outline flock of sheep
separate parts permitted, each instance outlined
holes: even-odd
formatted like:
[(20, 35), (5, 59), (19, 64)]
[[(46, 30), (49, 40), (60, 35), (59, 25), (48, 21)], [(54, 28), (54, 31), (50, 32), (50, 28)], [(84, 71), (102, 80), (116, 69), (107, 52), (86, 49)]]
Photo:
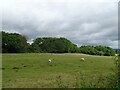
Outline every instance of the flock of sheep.
[[(52, 62), (52, 59), (48, 59), (49, 66)], [(85, 61), (85, 58), (81, 58), (81, 61)]]

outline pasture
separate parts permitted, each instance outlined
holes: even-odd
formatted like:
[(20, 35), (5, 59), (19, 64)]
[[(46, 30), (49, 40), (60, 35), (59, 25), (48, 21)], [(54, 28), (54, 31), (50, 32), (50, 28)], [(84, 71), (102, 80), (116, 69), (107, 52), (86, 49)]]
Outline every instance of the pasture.
[[(110, 56), (96, 56), (81, 54), (74, 54), (69, 53), (61, 54), (41, 53), (25, 53), (21, 54), (2, 54), (2, 70), (3, 74), (2, 87), (5, 88), (89, 88), (87, 87), (94, 88), (109, 87), (109, 85), (110, 81), (105, 77), (109, 77), (111, 75), (115, 76), (113, 75), (115, 75), (114, 69), (115, 71), (114, 57)], [(52, 59), (52, 62), (49, 66), (48, 60), (49, 58)], [(85, 57), (85, 61), (81, 61), (80, 59)]]

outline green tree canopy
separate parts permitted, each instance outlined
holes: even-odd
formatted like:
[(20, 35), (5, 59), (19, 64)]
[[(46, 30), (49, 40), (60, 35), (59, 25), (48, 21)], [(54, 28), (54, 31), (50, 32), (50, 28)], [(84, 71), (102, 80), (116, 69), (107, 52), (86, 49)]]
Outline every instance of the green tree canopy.
[[(115, 49), (114, 51), (112, 48), (105, 46), (100, 46), (102, 45), (96, 46), (92, 46), (88, 45), (86, 46), (82, 46), (78, 48), (77, 45), (76, 45), (69, 40), (65, 38), (61, 37), (61, 38), (52, 37), (48, 37), (38, 38), (34, 39), (32, 44), (31, 45), (27, 43), (26, 37), (22, 35), (15, 33), (7, 33), (2, 31), (0, 34), (1, 36), (2, 34), (2, 42), (1, 41), (0, 44), (1, 47), (1, 42), (2, 44), (2, 52), (5, 53), (18, 53), (27, 52), (38, 53), (42, 52), (49, 53), (81, 53), (93, 55), (99, 55), (110, 56), (115, 55)], [(120, 50), (119, 50), (117, 51), (116, 52), (119, 53), (120, 53)]]
[(37, 52), (42, 52), (57, 53), (64, 53), (71, 52), (75, 52), (74, 48), (78, 47), (70, 41), (65, 38), (57, 38), (45, 37), (43, 38), (39, 38), (35, 39), (32, 45), (32, 46), (36, 51)]
[(19, 34), (15, 33), (8, 33), (2, 32), (2, 52), (5, 53), (15, 53), (26, 52), (27, 46), (28, 45), (27, 42), (26, 38), (23, 36)]
[(81, 53), (83, 53), (93, 55), (98, 55), (111, 56), (115, 55), (115, 51), (111, 48), (106, 46), (100, 46), (102, 45), (96, 46), (91, 46), (87, 45), (89, 46), (82, 46), (79, 48)]

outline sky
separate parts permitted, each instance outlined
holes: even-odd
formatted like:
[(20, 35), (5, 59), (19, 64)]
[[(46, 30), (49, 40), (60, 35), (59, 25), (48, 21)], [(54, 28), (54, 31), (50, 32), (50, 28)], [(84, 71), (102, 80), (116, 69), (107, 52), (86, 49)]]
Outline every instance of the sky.
[(76, 44), (77, 46), (86, 45), (101, 45), (108, 46), (114, 48), (118, 48), (118, 1), (120, 0), (3, 0), (1, 5), (2, 9), (0, 13), (0, 17), (2, 17), (0, 20), (1, 21), (0, 30), (2, 31), (18, 33), (23, 35), (27, 37), (28, 42), (32, 43), (32, 40), (38, 37), (64, 37)]

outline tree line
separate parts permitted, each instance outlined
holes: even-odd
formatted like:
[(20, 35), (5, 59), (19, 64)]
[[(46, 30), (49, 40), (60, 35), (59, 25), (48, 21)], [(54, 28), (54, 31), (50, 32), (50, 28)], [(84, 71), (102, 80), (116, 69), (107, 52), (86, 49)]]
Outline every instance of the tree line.
[(93, 55), (97, 55), (110, 56), (115, 55), (115, 50), (112, 49), (112, 48), (105, 46), (100, 46), (102, 45), (96, 46), (89, 46), (91, 45), (85, 46), (77, 47), (77, 45), (76, 45), (69, 40), (65, 38), (62, 37), (58, 38), (48, 37), (38, 38), (34, 39), (32, 44), (27, 43), (27, 41), (26, 37), (17, 33), (7, 33), (2, 31), (2, 32), (0, 32), (1, 33), (2, 33), (2, 53), (81, 53)]

